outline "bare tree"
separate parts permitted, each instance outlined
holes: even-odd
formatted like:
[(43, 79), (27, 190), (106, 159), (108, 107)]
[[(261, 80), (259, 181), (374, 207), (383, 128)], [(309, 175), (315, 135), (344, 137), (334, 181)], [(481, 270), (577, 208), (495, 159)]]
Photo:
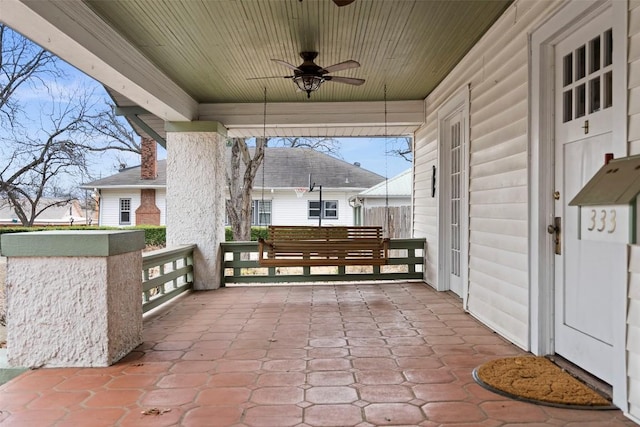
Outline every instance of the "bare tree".
[(294, 148), (309, 148), (338, 158), (342, 157), (340, 153), (340, 143), (337, 139), (326, 137), (319, 138), (301, 137), (283, 137), (269, 141), (272, 147), (280, 146)]
[(2, 118), (8, 122), (12, 128), (17, 123), (15, 119), (22, 106), (15, 95), (18, 89), (25, 86), (47, 88), (44, 78), (56, 78), (61, 76), (62, 72), (57, 66), (57, 57), (51, 53), (39, 47), (0, 22), (0, 111)]
[(115, 104), (107, 103), (103, 109), (96, 114), (94, 119), (88, 124), (97, 133), (96, 138), (91, 144), (85, 147), (88, 151), (99, 152), (111, 151), (135, 153), (140, 154), (141, 148), (140, 139), (125, 119), (115, 114)]
[[(251, 213), (252, 201), (251, 194), (256, 173), (264, 158), (264, 151), (267, 144), (267, 139), (263, 138), (256, 138), (256, 143), (253, 149), (253, 157), (251, 157), (251, 153), (246, 140), (241, 138), (234, 138), (230, 141), (231, 147), (231, 161), (229, 170), (227, 170), (227, 181), (230, 199), (226, 204), (227, 215), (231, 224), (234, 241), (249, 241), (251, 237)], [(245, 172), (240, 177), (242, 168)]]
[(141, 153), (141, 139), (134, 131), (129, 123), (123, 117), (115, 115), (115, 106), (111, 103), (106, 103), (103, 108), (96, 112), (88, 122), (88, 126), (93, 130), (94, 137), (90, 142), (81, 147), (89, 152), (99, 156), (106, 152), (110, 153), (113, 163), (113, 169), (120, 170), (127, 166), (127, 154), (136, 154), (138, 157)]
[[(7, 135), (3, 136), (2, 160), (0, 164), (0, 194), (11, 205), (22, 225), (31, 226), (37, 216), (50, 207), (64, 205), (76, 198), (69, 190), (65, 190), (62, 181), (68, 181), (70, 177), (87, 173), (87, 152), (82, 147), (91, 136), (90, 128), (87, 124), (91, 119), (91, 106), (88, 102), (89, 95), (83, 94), (72, 94), (67, 102), (53, 103), (48, 114), (42, 116), (39, 128), (36, 132), (20, 129), (15, 129)], [(48, 200), (47, 197), (55, 197), (55, 200)]]
[(97, 106), (96, 96), (92, 90), (82, 87), (70, 91), (67, 84), (63, 63), (53, 54), (41, 48), (4, 25), (0, 23), (0, 121), (3, 125), (0, 130), (0, 201), (5, 205), (11, 205), (22, 225), (31, 225), (40, 214), (51, 207), (65, 205), (75, 198), (73, 189), (79, 179), (92, 180), (92, 165), (96, 164), (102, 154), (108, 152), (140, 154), (140, 147), (132, 130), (123, 118), (115, 116), (113, 106), (108, 104), (101, 111)]
[(385, 154), (400, 157), (409, 162), (412, 162), (413, 158), (413, 139), (410, 137), (397, 137), (389, 140), (389, 145)]

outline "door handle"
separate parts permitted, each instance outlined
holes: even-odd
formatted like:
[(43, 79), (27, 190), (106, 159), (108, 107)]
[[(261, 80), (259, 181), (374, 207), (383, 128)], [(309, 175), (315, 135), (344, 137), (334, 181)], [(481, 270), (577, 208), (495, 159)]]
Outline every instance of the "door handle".
[(556, 255), (561, 255), (561, 217), (554, 217), (554, 224), (548, 225), (547, 230), (548, 233), (554, 235), (554, 251)]

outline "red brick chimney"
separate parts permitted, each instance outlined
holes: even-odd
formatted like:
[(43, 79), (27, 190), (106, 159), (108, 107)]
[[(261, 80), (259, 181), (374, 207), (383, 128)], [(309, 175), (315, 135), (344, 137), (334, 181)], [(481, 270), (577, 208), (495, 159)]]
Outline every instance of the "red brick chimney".
[[(141, 189), (141, 197), (140, 206), (135, 210), (136, 218), (136, 224), (140, 225), (144, 224), (149, 225), (160, 225), (160, 210), (156, 205), (156, 193), (155, 189)], [(157, 143), (152, 139), (143, 137), (141, 141), (141, 180), (153, 180), (157, 178)]]
[(141, 141), (141, 179), (145, 180), (157, 178), (157, 145), (155, 140), (148, 138), (143, 137)]

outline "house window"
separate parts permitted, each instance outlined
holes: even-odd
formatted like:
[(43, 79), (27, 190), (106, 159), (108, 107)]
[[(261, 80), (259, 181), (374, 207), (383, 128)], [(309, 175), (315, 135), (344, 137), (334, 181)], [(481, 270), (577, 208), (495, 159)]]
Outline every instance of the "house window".
[(119, 221), (120, 225), (131, 225), (131, 199), (129, 198), (119, 200), (120, 209), (119, 212), (119, 216), (120, 220)]
[(271, 225), (271, 208), (272, 204), (271, 201), (253, 200), (252, 203), (252, 225), (260, 226)]
[[(251, 211), (251, 226), (263, 226), (271, 224), (271, 201), (252, 200)], [(230, 226), (231, 223), (227, 212), (225, 208), (225, 226)], [(231, 200), (226, 200), (227, 205), (231, 203)]]
[[(332, 200), (322, 201), (323, 208), (322, 211), (322, 218), (329, 219), (338, 219), (338, 201)], [(308, 218), (311, 219), (318, 218), (320, 214), (320, 201), (308, 201)]]

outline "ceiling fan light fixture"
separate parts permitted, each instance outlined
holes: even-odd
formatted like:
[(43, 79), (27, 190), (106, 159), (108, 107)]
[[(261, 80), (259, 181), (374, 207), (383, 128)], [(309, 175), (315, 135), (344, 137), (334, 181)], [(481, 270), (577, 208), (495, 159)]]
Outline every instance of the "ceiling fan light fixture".
[(293, 80), (296, 84), (300, 90), (307, 92), (307, 97), (310, 98), (311, 92), (318, 90), (321, 85), (324, 81), (324, 78), (320, 76), (310, 75), (298, 75), (293, 78)]

